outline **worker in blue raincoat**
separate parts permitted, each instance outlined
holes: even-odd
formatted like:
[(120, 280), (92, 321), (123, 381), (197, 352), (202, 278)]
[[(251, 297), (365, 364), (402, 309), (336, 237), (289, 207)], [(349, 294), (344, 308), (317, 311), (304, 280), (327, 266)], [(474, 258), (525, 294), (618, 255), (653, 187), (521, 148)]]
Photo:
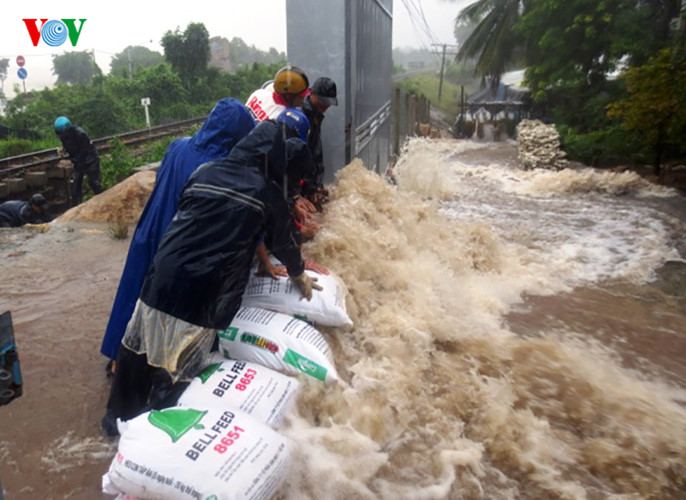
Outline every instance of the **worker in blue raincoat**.
[(239, 101), (233, 98), (226, 98), (218, 101), (201, 128), (193, 136), (177, 139), (171, 144), (158, 170), (154, 189), (142, 213), (131, 242), (127, 258), (101, 347), (101, 353), (110, 359), (106, 368), (109, 376), (114, 372), (114, 365), (126, 327), (132, 315), (146, 274), (164, 233), (177, 210), (181, 193), (190, 176), (198, 166), (208, 161), (225, 157), (240, 140), (252, 130), (254, 122), (247, 108)]

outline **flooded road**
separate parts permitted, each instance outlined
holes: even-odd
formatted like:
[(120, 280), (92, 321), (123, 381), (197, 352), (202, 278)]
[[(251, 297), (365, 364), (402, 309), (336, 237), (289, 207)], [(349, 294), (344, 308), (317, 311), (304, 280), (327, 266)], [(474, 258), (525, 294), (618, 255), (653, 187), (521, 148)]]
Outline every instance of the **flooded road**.
[(104, 374), (105, 361), (98, 351), (129, 242), (109, 238), (104, 226), (71, 224), (64, 226), (55, 225), (43, 234), (24, 229), (3, 230), (0, 239), (2, 278), (0, 282), (0, 310), (11, 310), (24, 380), (24, 395), (6, 406), (0, 408), (0, 471), (7, 499), (25, 499), (100, 498), (100, 478), (115, 449), (115, 443), (100, 436), (99, 425), (109, 386)]
[[(686, 496), (686, 256), (684, 198), (677, 192), (648, 184), (634, 175), (595, 171), (526, 172), (515, 169), (516, 147), (511, 143), (486, 144), (414, 140), (396, 168), (397, 189), (355, 163), (340, 172), (323, 220), (323, 229), (306, 250), (343, 279), (349, 289), (348, 311), (355, 324), (350, 330), (321, 329), (335, 352), (337, 370), (345, 382), (331, 388), (307, 381), (281, 432), (292, 440), (292, 466), (279, 498), (390, 499), (607, 499), (678, 499)], [(99, 423), (109, 387), (99, 347), (129, 242), (109, 239), (105, 227), (68, 223), (41, 235), (18, 229), (0, 233), (0, 310), (12, 310), (25, 384), (25, 395), (0, 410), (0, 474), (9, 499), (109, 498), (100, 493), (100, 480), (114, 454), (117, 442), (101, 437)]]

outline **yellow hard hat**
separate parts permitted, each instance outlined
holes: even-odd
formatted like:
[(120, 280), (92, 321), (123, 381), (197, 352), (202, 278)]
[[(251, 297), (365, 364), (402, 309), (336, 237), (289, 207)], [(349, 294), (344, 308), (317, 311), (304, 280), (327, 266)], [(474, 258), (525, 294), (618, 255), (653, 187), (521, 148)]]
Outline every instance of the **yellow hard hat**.
[(297, 95), (308, 89), (309, 85), (309, 81), (304, 71), (297, 67), (288, 65), (282, 68), (276, 73), (273, 83), (275, 92), (281, 95)]

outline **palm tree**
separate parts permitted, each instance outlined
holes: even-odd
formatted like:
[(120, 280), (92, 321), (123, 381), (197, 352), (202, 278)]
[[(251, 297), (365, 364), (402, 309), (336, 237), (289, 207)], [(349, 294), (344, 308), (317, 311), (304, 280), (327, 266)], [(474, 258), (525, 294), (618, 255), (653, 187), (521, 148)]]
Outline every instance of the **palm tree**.
[[(467, 7), (461, 10), (456, 20), (456, 29), (460, 24), (471, 23), (477, 23), (476, 28), (460, 47), (456, 59), (463, 60), (477, 58), (475, 73), (480, 76), (489, 78), (492, 85), (497, 86), (501, 76), (506, 70), (518, 58), (518, 51), (524, 44), (524, 38), (513, 29), (523, 12), (523, 0), (478, 0)], [(454, 2), (459, 0), (450, 0)]]

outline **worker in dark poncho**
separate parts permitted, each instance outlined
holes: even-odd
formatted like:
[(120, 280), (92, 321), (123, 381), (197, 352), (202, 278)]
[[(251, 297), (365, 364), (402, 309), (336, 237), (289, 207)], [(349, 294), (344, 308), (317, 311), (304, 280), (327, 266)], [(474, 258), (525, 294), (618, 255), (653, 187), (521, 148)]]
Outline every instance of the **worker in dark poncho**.
[(82, 127), (74, 125), (66, 116), (59, 116), (54, 123), (54, 129), (71, 161), (73, 166), (71, 188), (72, 206), (78, 206), (83, 200), (82, 187), (83, 179), (86, 175), (93, 194), (99, 194), (103, 190), (101, 184), (100, 160), (97, 149)]
[(164, 233), (176, 212), (182, 191), (191, 174), (203, 163), (227, 156), (236, 144), (252, 130), (254, 122), (247, 108), (239, 101), (233, 98), (226, 98), (218, 101), (201, 128), (191, 137), (180, 138), (171, 143), (158, 170), (154, 189), (141, 215), (130, 245), (127, 258), (101, 347), (101, 353), (111, 360), (108, 364), (108, 373), (113, 374), (112, 365), (117, 356), (126, 327), (133, 313), (135, 304), (139, 296), (143, 281)]
[(321, 132), (322, 123), (325, 118), (324, 114), (329, 107), (338, 105), (336, 83), (328, 77), (321, 77), (316, 79), (304, 101), (302, 108), (310, 123), (310, 131), (308, 137), (308, 145), (311, 158), (311, 169), (305, 177), (302, 188), (302, 195), (311, 201), (321, 212), (321, 205), (328, 196), (328, 192), (323, 184), (325, 170), (324, 165)]
[(16, 200), (11, 200), (0, 204), (0, 227), (19, 227), (28, 224), (37, 224), (50, 222), (51, 218), (47, 212), (49, 204), (46, 199), (42, 194), (36, 193), (28, 201)]
[(304, 263), (298, 246), (293, 237), (293, 221), (285, 195), (289, 182), (297, 183), (304, 175), (309, 159), (305, 142), (310, 123), (300, 111), (288, 108), (275, 120), (262, 122), (234, 148), (227, 158), (206, 163), (196, 170), (183, 191), (177, 212), (162, 240), (146, 278), (132, 318), (127, 328), (117, 360), (117, 367), (102, 425), (106, 435), (117, 435), (116, 419), (128, 420), (149, 409), (160, 409), (173, 405), (191, 380), (201, 369), (204, 358), (209, 352), (218, 330), (228, 327), (241, 304), (241, 299), (248, 282), (253, 257), (261, 234), (269, 250), (287, 267), (290, 278), (309, 301), (314, 289), (322, 289), (304, 271)]

